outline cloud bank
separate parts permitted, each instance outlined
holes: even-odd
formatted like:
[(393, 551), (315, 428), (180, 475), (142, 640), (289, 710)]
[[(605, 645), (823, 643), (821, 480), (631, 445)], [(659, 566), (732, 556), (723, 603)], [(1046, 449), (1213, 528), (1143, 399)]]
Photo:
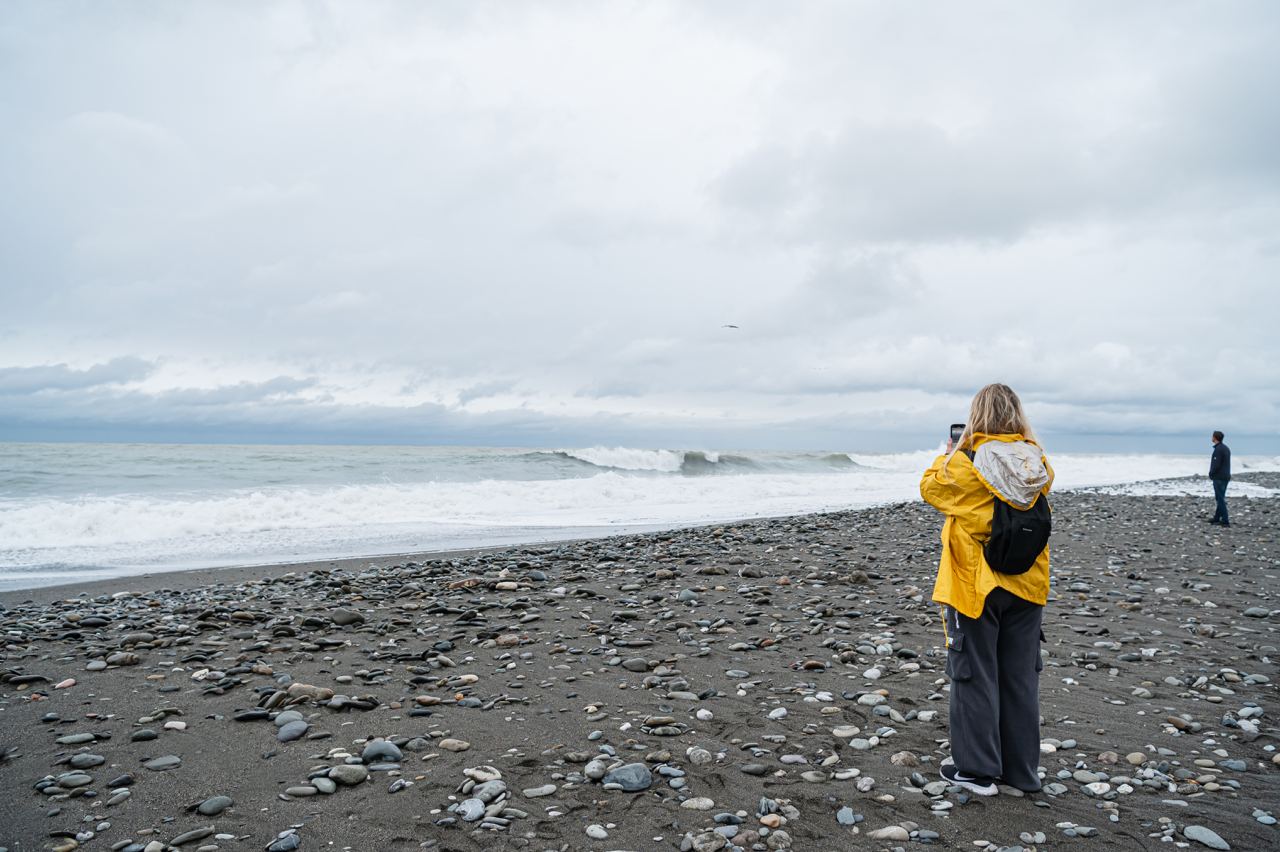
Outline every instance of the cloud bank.
[(1280, 106), (1270, 91), (1280, 72), (1274, 4), (981, 4), (975, 6), (807, 2), (779, 18), (775, 4), (278, 3), (266, 4), (8, 4), (0, 12), (0, 187), (0, 437), (418, 441), (512, 444), (600, 443), (824, 447), (912, 444), (963, 417), (972, 390), (995, 379), (1015, 386), (1043, 431), (1088, 446), (1090, 435), (1197, 436), (1213, 428), (1272, 441), (1280, 391), (1274, 317), (1280, 315)]

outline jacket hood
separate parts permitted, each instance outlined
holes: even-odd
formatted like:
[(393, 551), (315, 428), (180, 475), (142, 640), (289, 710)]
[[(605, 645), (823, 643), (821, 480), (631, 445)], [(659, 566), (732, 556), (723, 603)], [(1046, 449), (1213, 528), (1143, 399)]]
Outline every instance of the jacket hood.
[(1042, 490), (1050, 481), (1050, 476), (1043, 459), (1043, 451), (1035, 444), (1024, 439), (1019, 435), (1010, 440), (1008, 435), (985, 441), (976, 448), (972, 463), (985, 484), (994, 494), (1015, 507), (1024, 510), (1032, 505)]

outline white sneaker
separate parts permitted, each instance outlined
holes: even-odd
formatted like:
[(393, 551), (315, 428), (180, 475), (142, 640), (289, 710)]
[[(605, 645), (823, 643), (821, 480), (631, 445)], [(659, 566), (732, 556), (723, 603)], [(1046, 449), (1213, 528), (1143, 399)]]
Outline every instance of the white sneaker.
[(940, 768), (940, 774), (944, 780), (980, 796), (993, 796), (998, 794), (998, 788), (994, 779), (967, 775), (961, 772), (952, 764), (943, 764)]

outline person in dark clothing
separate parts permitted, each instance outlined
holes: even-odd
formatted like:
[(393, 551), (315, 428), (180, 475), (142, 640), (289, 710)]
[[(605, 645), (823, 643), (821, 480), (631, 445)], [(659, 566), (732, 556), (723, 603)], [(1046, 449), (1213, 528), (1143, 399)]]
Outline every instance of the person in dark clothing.
[(1229, 448), (1223, 443), (1224, 433), (1220, 431), (1214, 431), (1212, 435), (1213, 450), (1209, 472), (1209, 477), (1213, 486), (1216, 503), (1215, 514), (1209, 523), (1226, 527), (1230, 526), (1227, 506), (1225, 499), (1225, 493), (1231, 477), (1231, 454)]

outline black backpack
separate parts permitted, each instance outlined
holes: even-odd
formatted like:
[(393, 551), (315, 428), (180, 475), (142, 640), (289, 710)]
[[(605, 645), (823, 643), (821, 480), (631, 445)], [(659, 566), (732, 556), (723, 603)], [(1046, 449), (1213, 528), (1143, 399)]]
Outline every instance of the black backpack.
[(1030, 569), (1047, 546), (1051, 532), (1051, 511), (1047, 498), (1039, 494), (1034, 504), (1027, 510), (1018, 510), (997, 497), (994, 506), (990, 539), (984, 544), (984, 556), (988, 564), (994, 571), (1011, 575), (1023, 574)]
[(984, 556), (987, 563), (995, 572), (1017, 576), (1028, 571), (1047, 547), (1052, 528), (1051, 509), (1047, 498), (1041, 493), (1029, 509), (1019, 510), (995, 496), (990, 536), (984, 546)]

